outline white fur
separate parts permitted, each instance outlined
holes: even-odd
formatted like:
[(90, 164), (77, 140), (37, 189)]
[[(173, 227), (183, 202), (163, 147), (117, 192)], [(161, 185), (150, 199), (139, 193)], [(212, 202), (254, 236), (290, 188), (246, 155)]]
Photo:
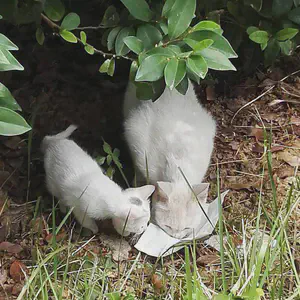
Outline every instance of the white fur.
[[(76, 129), (76, 126), (72, 125), (64, 131), (54, 136), (47, 136), (43, 139), (42, 146), (42, 150), (44, 153), (44, 162), (46, 174), (46, 182), (49, 192), (54, 196), (60, 200), (61, 210), (65, 211), (65, 207), (74, 207), (73, 212), (77, 220), (82, 226), (91, 230), (95, 233), (99, 230), (94, 219), (99, 219), (112, 218), (115, 229), (121, 234), (128, 235), (131, 233), (141, 233), (146, 229), (150, 216), (150, 207), (148, 199), (154, 190), (154, 186), (149, 185), (139, 188), (123, 190), (114, 182), (104, 175), (98, 164), (72, 140), (68, 139), (69, 135)], [(138, 204), (131, 203), (133, 197)]]
[[(162, 95), (156, 102), (148, 101), (137, 101), (134, 85), (130, 82), (126, 91), (124, 104), (125, 126), (125, 136), (135, 164), (140, 174), (145, 178), (146, 174), (146, 156), (148, 164), (149, 182), (156, 185), (160, 181), (170, 183), (159, 189), (166, 197), (158, 197), (156, 192), (152, 198), (153, 202), (152, 209), (153, 219), (159, 226), (171, 235), (181, 238), (187, 235), (187, 231), (194, 230), (199, 222), (197, 218), (200, 209), (197, 201), (191, 201), (193, 194), (177, 167), (181, 168), (189, 183), (194, 187), (202, 182), (208, 167), (212, 151), (216, 126), (212, 117), (198, 102), (191, 82), (185, 97), (175, 90), (166, 89)], [(157, 199), (164, 199), (167, 201), (161, 201)]]

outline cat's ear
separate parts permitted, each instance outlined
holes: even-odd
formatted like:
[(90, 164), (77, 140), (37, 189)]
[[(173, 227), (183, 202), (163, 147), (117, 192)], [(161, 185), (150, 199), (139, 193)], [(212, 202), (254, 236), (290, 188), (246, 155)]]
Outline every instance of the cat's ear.
[(157, 182), (155, 194), (155, 200), (161, 202), (166, 202), (169, 200), (169, 196), (167, 195), (170, 195), (172, 190), (172, 185), (168, 182)]
[(149, 200), (147, 199), (151, 196), (155, 189), (155, 186), (151, 185), (147, 185), (137, 188), (136, 189), (138, 192), (142, 200)]

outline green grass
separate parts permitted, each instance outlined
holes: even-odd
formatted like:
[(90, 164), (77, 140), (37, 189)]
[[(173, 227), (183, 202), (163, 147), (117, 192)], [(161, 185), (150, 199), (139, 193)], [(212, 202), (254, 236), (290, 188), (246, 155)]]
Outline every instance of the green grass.
[[(36, 259), (30, 268), (30, 274), (26, 279), (26, 283), (18, 299), (57, 299), (184, 299), (188, 300), (219, 299), (300, 299), (300, 281), (295, 262), (295, 247), (297, 243), (297, 226), (292, 222), (297, 219), (296, 211), (299, 207), (300, 195), (300, 178), (294, 178), (285, 199), (278, 200), (275, 183), (271, 181), (271, 195), (265, 194), (263, 180), (266, 171), (272, 177), (272, 162), (266, 149), (267, 171), (262, 170), (260, 191), (257, 195), (257, 204), (254, 218), (242, 220), (240, 228), (235, 228), (235, 240), (226, 219), (222, 215), (216, 229), (220, 238), (220, 262), (209, 268), (199, 266), (197, 250), (201, 242), (195, 241), (185, 246), (184, 253), (176, 253), (167, 258), (160, 259), (156, 261), (140, 253), (135, 253), (132, 259), (121, 263), (114, 263), (110, 256), (98, 244), (99, 254), (94, 252), (93, 247), (97, 245), (92, 239), (74, 241), (72, 228), (68, 233), (68, 237), (61, 241), (56, 240), (56, 236), (65, 228), (71, 214), (71, 210), (59, 224), (55, 224), (57, 207), (53, 204), (51, 216), (53, 221), (50, 230), (53, 236), (47, 247), (40, 246), (37, 237), (32, 235), (34, 252)], [(34, 216), (34, 220), (38, 217), (40, 205), (38, 200)], [(219, 173), (217, 174), (217, 190), (220, 199)], [(240, 244), (235, 243), (238, 238)]]

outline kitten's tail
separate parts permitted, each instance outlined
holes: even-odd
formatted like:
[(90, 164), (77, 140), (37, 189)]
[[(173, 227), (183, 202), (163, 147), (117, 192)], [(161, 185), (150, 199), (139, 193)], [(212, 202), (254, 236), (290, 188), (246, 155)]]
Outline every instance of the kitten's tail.
[(42, 152), (45, 153), (45, 151), (51, 142), (56, 140), (67, 139), (77, 128), (77, 126), (75, 125), (70, 125), (67, 129), (55, 135), (50, 136), (50, 135), (44, 137), (43, 141), (42, 139), (41, 148)]

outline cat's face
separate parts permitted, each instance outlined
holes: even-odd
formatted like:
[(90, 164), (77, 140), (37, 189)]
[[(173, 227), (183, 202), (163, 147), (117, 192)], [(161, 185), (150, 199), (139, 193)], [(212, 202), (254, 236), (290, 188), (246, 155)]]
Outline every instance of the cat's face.
[[(153, 222), (163, 229), (169, 235), (179, 239), (185, 238), (195, 233), (200, 222), (199, 217), (201, 209), (192, 191), (186, 186), (178, 186), (174, 183), (164, 182), (158, 182), (156, 188), (155, 192), (152, 197), (152, 216)], [(203, 185), (193, 185), (193, 189), (199, 201), (202, 202), (204, 188)]]
[(139, 188), (129, 188), (123, 191), (124, 201), (128, 201), (128, 205), (129, 209), (124, 214), (121, 218), (113, 218), (113, 224), (116, 230), (120, 235), (127, 236), (131, 233), (139, 234), (143, 233), (146, 229), (150, 218), (150, 205), (149, 198), (154, 191), (155, 187), (151, 185), (147, 185)]

